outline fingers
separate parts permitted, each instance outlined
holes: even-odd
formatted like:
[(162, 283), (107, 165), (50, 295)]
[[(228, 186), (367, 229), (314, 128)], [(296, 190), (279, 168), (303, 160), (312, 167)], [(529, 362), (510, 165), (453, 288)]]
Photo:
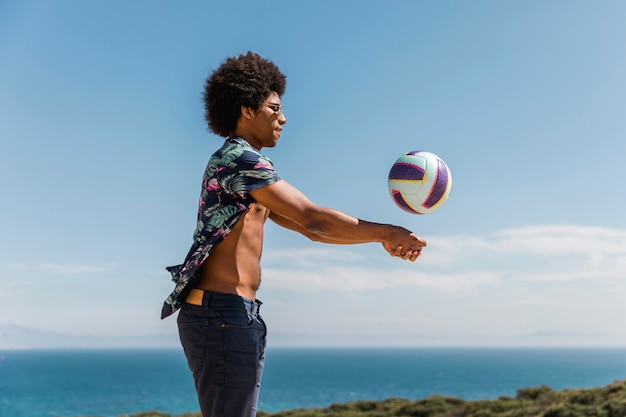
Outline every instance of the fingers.
[[(396, 240), (382, 242), (384, 248), (391, 256), (396, 257), (413, 262), (420, 256), (421, 256), (422, 250), (427, 244), (426, 240), (412, 233), (411, 232), (408, 238), (404, 234), (400, 239)], [(405, 251), (403, 246), (400, 242), (406, 245), (409, 249)]]
[(405, 252), (402, 246), (400, 245), (395, 248), (392, 248), (387, 245), (384, 245), (386, 250), (391, 256), (396, 257), (413, 262), (422, 254), (422, 249), (409, 250)]
[(420, 249), (418, 250), (410, 250), (405, 253), (402, 258), (403, 259), (413, 262), (420, 256), (421, 256), (422, 250)]

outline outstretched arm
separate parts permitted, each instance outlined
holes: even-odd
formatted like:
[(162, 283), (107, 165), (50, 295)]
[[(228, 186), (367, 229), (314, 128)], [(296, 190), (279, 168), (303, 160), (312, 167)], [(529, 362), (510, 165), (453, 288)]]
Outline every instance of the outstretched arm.
[[(277, 224), (286, 228), (300, 233), (306, 237), (314, 241), (331, 244), (345, 244), (368, 243), (369, 241), (358, 242), (354, 240), (341, 240), (328, 238), (315, 233), (310, 232), (298, 224), (271, 211), (270, 218)], [(394, 247), (390, 246), (387, 242), (382, 242), (384, 249), (392, 256), (404, 259), (410, 259), (412, 256), (414, 260), (421, 255), (421, 250), (416, 254), (411, 251), (404, 252), (402, 246)]]
[(313, 240), (327, 243), (352, 244), (371, 242), (380, 242), (392, 256), (398, 256), (413, 261), (420, 255), (422, 247), (427, 246), (425, 241), (405, 228), (388, 224), (373, 223), (359, 219), (334, 209), (322, 207), (314, 204), (302, 193), (282, 179), (271, 185), (250, 192), (255, 200), (270, 210), (270, 218), (278, 224), (282, 226), (299, 232)]

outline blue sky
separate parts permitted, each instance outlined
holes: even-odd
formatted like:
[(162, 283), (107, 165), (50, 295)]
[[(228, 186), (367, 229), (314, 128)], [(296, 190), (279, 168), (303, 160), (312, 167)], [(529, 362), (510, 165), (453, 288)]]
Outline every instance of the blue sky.
[[(626, 228), (623, 156), (626, 152), (626, 3), (619, 1), (397, 1), (235, 2), (73, 1), (0, 2), (0, 255), (0, 322), (75, 335), (118, 337), (157, 334), (176, 345), (176, 319), (159, 320), (161, 304), (172, 288), (164, 266), (181, 263), (191, 242), (201, 178), (208, 157), (223, 141), (206, 129), (200, 97), (205, 77), (227, 57), (252, 50), (274, 61), (288, 77), (287, 91), (282, 99), (288, 121), (277, 148), (266, 150), (280, 175), (321, 205), (333, 207), (368, 220), (403, 225), (424, 237), (430, 243), (416, 264), (391, 258), (376, 244), (353, 246), (321, 245), (268, 223), (263, 261), (262, 312), (269, 327), (269, 346), (489, 346), (626, 345)], [(418, 149), (434, 152), (446, 161), (455, 179), (450, 199), (439, 211), (423, 216), (406, 214), (391, 202), (385, 181), (391, 164), (404, 152)]]

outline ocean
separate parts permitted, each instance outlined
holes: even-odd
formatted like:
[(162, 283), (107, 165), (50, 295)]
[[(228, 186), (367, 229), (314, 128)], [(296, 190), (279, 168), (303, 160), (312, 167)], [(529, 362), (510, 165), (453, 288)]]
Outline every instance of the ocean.
[[(545, 384), (554, 389), (595, 387), (626, 379), (626, 348), (500, 348), (300, 349), (274, 348), (267, 351), (259, 409), (271, 412), (295, 408), (324, 407), (336, 402), (347, 402), (361, 399), (380, 400), (391, 397), (418, 399), (437, 394), (459, 397), (466, 400), (489, 399), (504, 396), (515, 396), (517, 389)], [(192, 379), (181, 350), (100, 350), (0, 351), (0, 417), (69, 417), (81, 415), (110, 417), (153, 410), (174, 414), (198, 411)]]

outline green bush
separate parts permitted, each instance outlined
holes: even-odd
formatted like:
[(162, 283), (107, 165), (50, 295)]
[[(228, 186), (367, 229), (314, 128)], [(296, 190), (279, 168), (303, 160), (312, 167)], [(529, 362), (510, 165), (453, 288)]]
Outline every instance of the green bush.
[(542, 385), (538, 387), (525, 388), (517, 390), (517, 399), (523, 399), (536, 400), (541, 397), (545, 397), (549, 396), (555, 392), (549, 387), (545, 385)]
[(359, 401), (341, 404), (334, 404), (325, 408), (285, 411), (272, 414), (259, 412), (258, 417), (626, 417), (626, 380), (615, 382), (603, 388), (579, 389), (556, 391), (545, 385), (517, 390), (517, 397), (501, 397), (496, 399), (467, 402), (457, 398), (441, 396), (433, 396), (413, 401), (396, 398), (392, 398), (382, 401)]
[(432, 396), (425, 399), (416, 401), (408, 404), (400, 408), (395, 415), (405, 417), (423, 417), (442, 416), (447, 414), (451, 411), (460, 407), (464, 402), (463, 400), (455, 398), (439, 396)]
[[(556, 392), (546, 385), (535, 387), (518, 389), (516, 398), (502, 397), (496, 399), (467, 402), (458, 398), (442, 396), (432, 396), (418, 400), (410, 400), (398, 398), (391, 398), (381, 401), (360, 400), (347, 403), (337, 403), (324, 408), (298, 409), (271, 413), (259, 410), (256, 417), (626, 417), (626, 380), (614, 382), (606, 387), (586, 389), (568, 389)], [(201, 417), (200, 412), (183, 414), (175, 416), (155, 411), (150, 411), (129, 416), (127, 415), (117, 417)]]
[(543, 415), (543, 417), (605, 417), (606, 413), (602, 410), (595, 407), (585, 406), (572, 403), (563, 403), (561, 404), (556, 404), (548, 408)]
[(618, 399), (612, 399), (606, 402), (603, 407), (606, 412), (607, 417), (626, 417), (626, 398), (620, 398)]

